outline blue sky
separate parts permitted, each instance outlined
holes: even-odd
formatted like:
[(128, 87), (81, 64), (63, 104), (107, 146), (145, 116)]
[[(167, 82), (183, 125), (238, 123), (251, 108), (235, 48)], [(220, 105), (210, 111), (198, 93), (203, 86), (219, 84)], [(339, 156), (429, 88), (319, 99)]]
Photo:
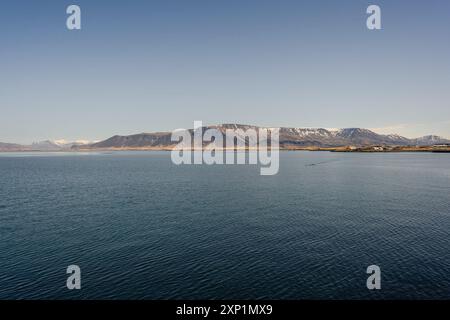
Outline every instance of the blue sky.
[[(450, 138), (450, 2), (446, 0), (411, 1), (319, 0), (246, 0), (82, 1), (45, 0), (37, 1), (10, 0), (1, 2), (0, 20), (0, 141), (24, 143), (45, 139), (98, 140), (117, 134), (129, 134), (192, 127), (194, 120), (202, 120), (204, 124), (235, 122), (269, 126), (321, 127), (329, 128), (356, 127), (372, 128), (383, 133), (397, 133), (412, 137), (434, 133)], [(366, 28), (366, 9), (369, 4), (378, 4), (382, 11), (382, 30), (372, 32)], [(66, 7), (71, 4), (80, 5), (82, 12), (82, 31), (66, 30)]]

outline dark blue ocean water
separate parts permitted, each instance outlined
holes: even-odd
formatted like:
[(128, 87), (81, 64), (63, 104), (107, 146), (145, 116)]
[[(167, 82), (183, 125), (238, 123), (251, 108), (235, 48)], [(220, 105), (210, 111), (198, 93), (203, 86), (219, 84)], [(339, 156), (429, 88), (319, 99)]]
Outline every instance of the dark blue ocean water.
[[(377, 299), (398, 298), (409, 299), (450, 298), (450, 154), (409, 153), (351, 154), (319, 152), (281, 152), (279, 175), (259, 176), (259, 166), (174, 166), (168, 152), (120, 152), (116, 153), (66, 154), (0, 154), (0, 299), (80, 298), (85, 299), (245, 299), (256, 298), (279, 299)], [(366, 267), (373, 264), (380, 265), (382, 273), (382, 290), (370, 292), (366, 287)], [(80, 265), (82, 272), (82, 290), (66, 290), (66, 267), (72, 264)]]

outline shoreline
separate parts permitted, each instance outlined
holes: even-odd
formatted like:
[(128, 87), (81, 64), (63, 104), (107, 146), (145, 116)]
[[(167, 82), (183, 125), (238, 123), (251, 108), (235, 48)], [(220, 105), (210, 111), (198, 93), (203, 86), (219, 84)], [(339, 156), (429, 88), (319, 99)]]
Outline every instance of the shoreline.
[[(297, 147), (289, 146), (279, 148), (278, 151), (300, 151), (323, 152), (355, 153), (402, 153), (409, 152), (432, 153), (450, 153), (450, 147), (445, 148), (428, 146), (419, 147), (403, 146), (397, 146), (381, 147), (377, 146), (355, 147), (346, 146), (336, 147)], [(127, 147), (125, 148), (82, 148), (58, 150), (0, 150), (0, 153), (70, 153), (93, 152), (110, 152), (133, 151), (165, 151), (169, 152), (172, 151), (173, 147), (147, 147), (131, 148)], [(258, 151), (258, 148), (250, 150), (246, 148), (231, 149), (223, 148), (216, 151), (223, 151), (221, 152), (234, 151)], [(191, 151), (195, 151), (195, 149), (191, 149)]]

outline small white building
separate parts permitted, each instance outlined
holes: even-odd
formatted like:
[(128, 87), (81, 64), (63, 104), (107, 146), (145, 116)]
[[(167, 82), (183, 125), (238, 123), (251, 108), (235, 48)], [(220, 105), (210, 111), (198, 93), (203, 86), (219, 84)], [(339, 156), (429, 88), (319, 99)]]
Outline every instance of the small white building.
[(442, 147), (446, 148), (444, 147), (450, 147), (450, 144), (439, 144), (437, 145), (433, 145), (433, 148), (444, 148)]

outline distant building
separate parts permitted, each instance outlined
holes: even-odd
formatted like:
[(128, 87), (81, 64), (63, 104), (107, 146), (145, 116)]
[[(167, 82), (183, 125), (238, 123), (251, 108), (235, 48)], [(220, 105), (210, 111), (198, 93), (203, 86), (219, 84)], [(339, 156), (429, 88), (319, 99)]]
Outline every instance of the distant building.
[(433, 145), (433, 148), (440, 148), (445, 147), (443, 148), (447, 147), (450, 147), (450, 144), (436, 144), (438, 145)]

